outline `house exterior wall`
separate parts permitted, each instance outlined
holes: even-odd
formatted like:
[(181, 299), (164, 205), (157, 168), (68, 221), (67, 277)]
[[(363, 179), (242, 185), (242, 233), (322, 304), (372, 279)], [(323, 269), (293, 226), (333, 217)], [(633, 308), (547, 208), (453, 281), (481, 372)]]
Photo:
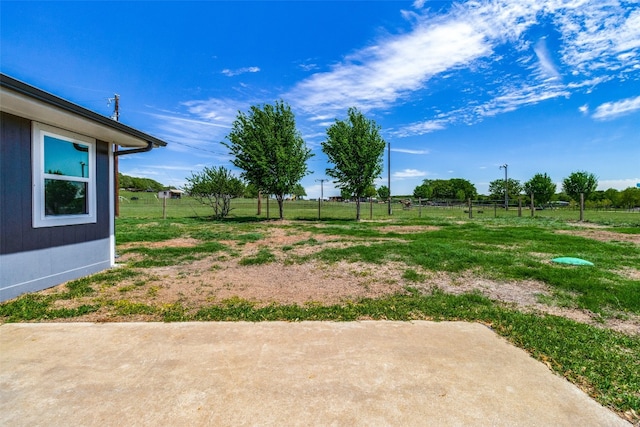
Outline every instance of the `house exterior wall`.
[(33, 228), (32, 167), (32, 124), (30, 120), (2, 112), (0, 118), (0, 301), (12, 298), (20, 294), (39, 290), (104, 269), (111, 265), (112, 247), (112, 225), (110, 187), (110, 145), (99, 141), (96, 145), (96, 172), (97, 222), (88, 224)]

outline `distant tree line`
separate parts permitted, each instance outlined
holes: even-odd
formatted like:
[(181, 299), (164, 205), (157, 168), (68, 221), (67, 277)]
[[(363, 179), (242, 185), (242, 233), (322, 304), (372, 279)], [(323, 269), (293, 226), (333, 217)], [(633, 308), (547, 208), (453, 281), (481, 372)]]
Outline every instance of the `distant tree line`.
[(597, 191), (598, 179), (594, 174), (583, 171), (578, 171), (572, 173), (562, 181), (562, 192), (556, 192), (557, 189), (550, 176), (545, 173), (537, 173), (529, 180), (524, 183), (512, 178), (495, 180), (489, 183), (489, 195), (478, 195), (475, 186), (466, 180), (457, 178), (446, 180), (436, 180), (426, 179), (414, 189), (413, 197), (428, 200), (454, 200), (462, 202), (469, 199), (490, 201), (504, 200), (505, 191), (512, 202), (522, 196), (524, 203), (529, 203), (529, 196), (533, 193), (535, 205), (542, 206), (555, 201), (562, 201), (579, 203), (581, 193), (584, 197), (586, 208), (631, 208), (640, 206), (640, 188), (630, 187), (624, 190), (609, 189), (605, 191)]
[(150, 178), (146, 178), (134, 177), (118, 173), (118, 180), (119, 188), (124, 189), (131, 191), (144, 191), (157, 192), (163, 190), (167, 188), (160, 183)]

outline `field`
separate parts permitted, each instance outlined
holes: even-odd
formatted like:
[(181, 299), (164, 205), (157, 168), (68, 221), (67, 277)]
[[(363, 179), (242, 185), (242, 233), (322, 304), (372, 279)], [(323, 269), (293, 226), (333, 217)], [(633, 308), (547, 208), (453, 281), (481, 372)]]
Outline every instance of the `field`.
[[(640, 242), (640, 212), (585, 212), (585, 222), (578, 223), (576, 210), (542, 210), (531, 217), (528, 211), (494, 209), (490, 206), (474, 206), (472, 219), (464, 206), (434, 206), (406, 209), (395, 203), (390, 217), (385, 204), (362, 204), (362, 221), (355, 223), (355, 203), (323, 202), (318, 222), (318, 202), (290, 201), (285, 206), (285, 221), (275, 220), (278, 205), (271, 199), (267, 221), (265, 200), (258, 218), (256, 201), (236, 201), (230, 217), (221, 221), (210, 220), (211, 211), (188, 199), (168, 200), (164, 220), (162, 203), (146, 192), (121, 203), (121, 216), (116, 222), (117, 254), (120, 267), (0, 305), (0, 321), (83, 321), (300, 320), (417, 319), (481, 321), (631, 422), (640, 423)], [(550, 259), (564, 255), (593, 261), (594, 266), (569, 266), (552, 263)]]

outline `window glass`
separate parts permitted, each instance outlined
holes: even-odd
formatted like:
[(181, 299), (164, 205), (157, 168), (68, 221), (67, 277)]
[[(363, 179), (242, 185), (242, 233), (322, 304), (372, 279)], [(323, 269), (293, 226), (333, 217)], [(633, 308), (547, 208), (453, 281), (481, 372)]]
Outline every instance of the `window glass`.
[(95, 139), (40, 123), (33, 122), (32, 152), (33, 158), (33, 227), (62, 226), (84, 224), (97, 222), (96, 207), (96, 143)]
[(66, 215), (88, 214), (87, 197), (87, 183), (64, 180), (45, 179), (45, 216)]
[(75, 142), (70, 142), (47, 135), (44, 135), (44, 173), (49, 174), (63, 175), (67, 176), (89, 178), (89, 173), (88, 167), (89, 161), (89, 146)]

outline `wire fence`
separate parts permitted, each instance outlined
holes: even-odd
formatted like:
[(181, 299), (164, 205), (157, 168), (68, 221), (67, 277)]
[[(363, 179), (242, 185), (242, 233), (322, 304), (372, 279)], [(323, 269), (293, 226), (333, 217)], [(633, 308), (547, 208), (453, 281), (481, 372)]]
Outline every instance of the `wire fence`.
[[(519, 217), (556, 214), (563, 216), (577, 215), (580, 208), (576, 205), (548, 205), (544, 207), (532, 207), (523, 201), (515, 201), (506, 206), (504, 200), (473, 200), (464, 202), (457, 200), (429, 200), (402, 198), (393, 198), (390, 203), (386, 201), (364, 200), (360, 201), (360, 219), (365, 220), (379, 220), (393, 218), (457, 217), (461, 218), (506, 217)], [(175, 199), (159, 199), (152, 193), (138, 193), (134, 196), (120, 198), (120, 217), (168, 218), (175, 217), (213, 217), (213, 209), (187, 196)], [(357, 203), (353, 201), (301, 200), (285, 200), (283, 206), (283, 218), (294, 220), (352, 220), (356, 218)], [(230, 218), (264, 220), (279, 218), (279, 207), (276, 199), (263, 197), (259, 200), (239, 198), (231, 200)], [(629, 210), (609, 208), (608, 212)]]

